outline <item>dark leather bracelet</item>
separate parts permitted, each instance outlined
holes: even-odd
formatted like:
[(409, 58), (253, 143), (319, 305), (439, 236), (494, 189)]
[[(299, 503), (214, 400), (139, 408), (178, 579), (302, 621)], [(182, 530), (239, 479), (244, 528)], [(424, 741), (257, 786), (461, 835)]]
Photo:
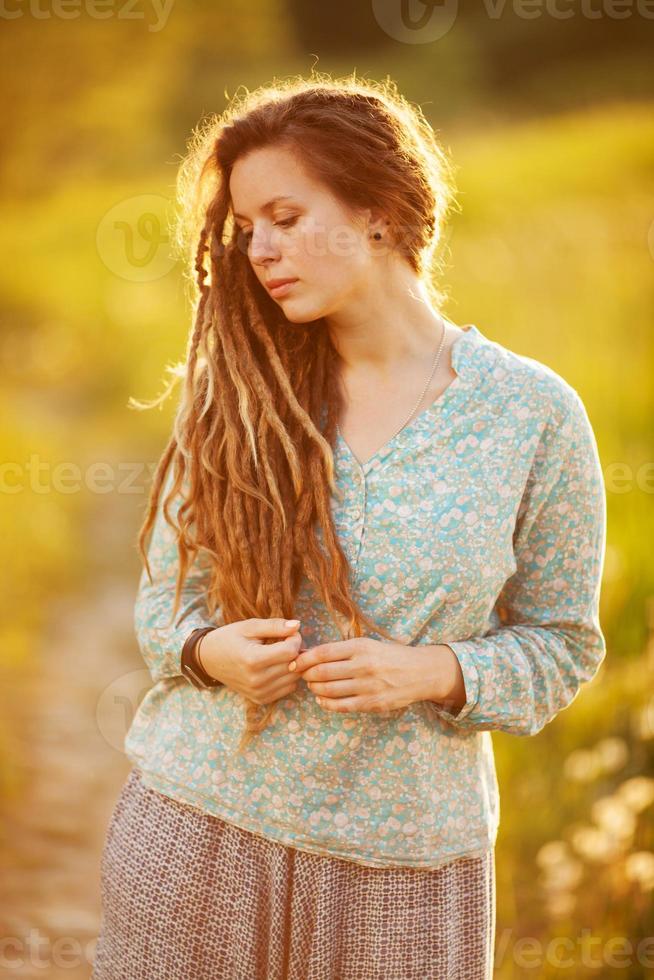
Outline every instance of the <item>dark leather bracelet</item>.
[(202, 636), (218, 628), (217, 626), (208, 626), (194, 629), (187, 638), (183, 646), (180, 661), (181, 672), (193, 686), (203, 690), (221, 686), (221, 682), (209, 675), (201, 665), (196, 654), (198, 644)]

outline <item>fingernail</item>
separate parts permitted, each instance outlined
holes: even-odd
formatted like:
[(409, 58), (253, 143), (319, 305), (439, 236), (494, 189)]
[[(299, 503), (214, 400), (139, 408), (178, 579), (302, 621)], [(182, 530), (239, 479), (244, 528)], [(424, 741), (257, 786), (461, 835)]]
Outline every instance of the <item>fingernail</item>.
[(295, 660), (294, 660), (289, 663), (288, 668), (289, 671), (295, 671), (297, 665)]
[(286, 620), (285, 623), (285, 627), (289, 627), (289, 628), (294, 626), (299, 625), (300, 621), (296, 619), (292, 619), (294, 620)]

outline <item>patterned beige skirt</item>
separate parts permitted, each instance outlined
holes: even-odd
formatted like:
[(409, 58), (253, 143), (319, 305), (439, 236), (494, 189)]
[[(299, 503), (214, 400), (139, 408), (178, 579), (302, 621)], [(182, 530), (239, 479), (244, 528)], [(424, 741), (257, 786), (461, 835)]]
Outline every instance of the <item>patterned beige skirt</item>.
[(483, 857), (461, 858), (435, 869), (392, 868), (380, 869), (307, 852), (264, 838), (156, 792), (145, 785), (137, 767), (133, 767), (122, 789), (109, 822), (101, 864), (102, 920), (91, 980), (328, 980), (488, 980), (492, 977), (495, 925), (495, 873), (493, 849)]

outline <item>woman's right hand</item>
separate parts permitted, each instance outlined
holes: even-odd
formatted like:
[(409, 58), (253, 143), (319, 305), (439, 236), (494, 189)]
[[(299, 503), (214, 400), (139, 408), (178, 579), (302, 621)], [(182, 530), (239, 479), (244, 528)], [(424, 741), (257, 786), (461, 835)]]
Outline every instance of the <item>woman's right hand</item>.
[[(268, 704), (294, 691), (299, 681), (295, 674), (289, 671), (288, 666), (304, 647), (298, 624), (287, 628), (283, 618), (252, 618), (219, 627), (203, 636), (200, 641), (200, 660), (206, 672), (226, 686), (258, 704)], [(268, 638), (278, 638), (275, 643), (263, 643)]]

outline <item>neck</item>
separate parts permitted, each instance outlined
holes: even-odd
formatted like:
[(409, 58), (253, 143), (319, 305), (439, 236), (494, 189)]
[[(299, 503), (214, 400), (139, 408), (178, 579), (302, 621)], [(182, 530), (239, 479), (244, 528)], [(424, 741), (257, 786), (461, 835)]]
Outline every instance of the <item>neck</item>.
[(414, 372), (435, 356), (443, 334), (442, 318), (430, 302), (426, 287), (421, 280), (404, 275), (399, 282), (391, 282), (370, 290), (363, 298), (355, 295), (334, 314), (325, 317), (332, 341), (343, 360), (344, 375), (373, 376), (386, 380), (406, 372)]

